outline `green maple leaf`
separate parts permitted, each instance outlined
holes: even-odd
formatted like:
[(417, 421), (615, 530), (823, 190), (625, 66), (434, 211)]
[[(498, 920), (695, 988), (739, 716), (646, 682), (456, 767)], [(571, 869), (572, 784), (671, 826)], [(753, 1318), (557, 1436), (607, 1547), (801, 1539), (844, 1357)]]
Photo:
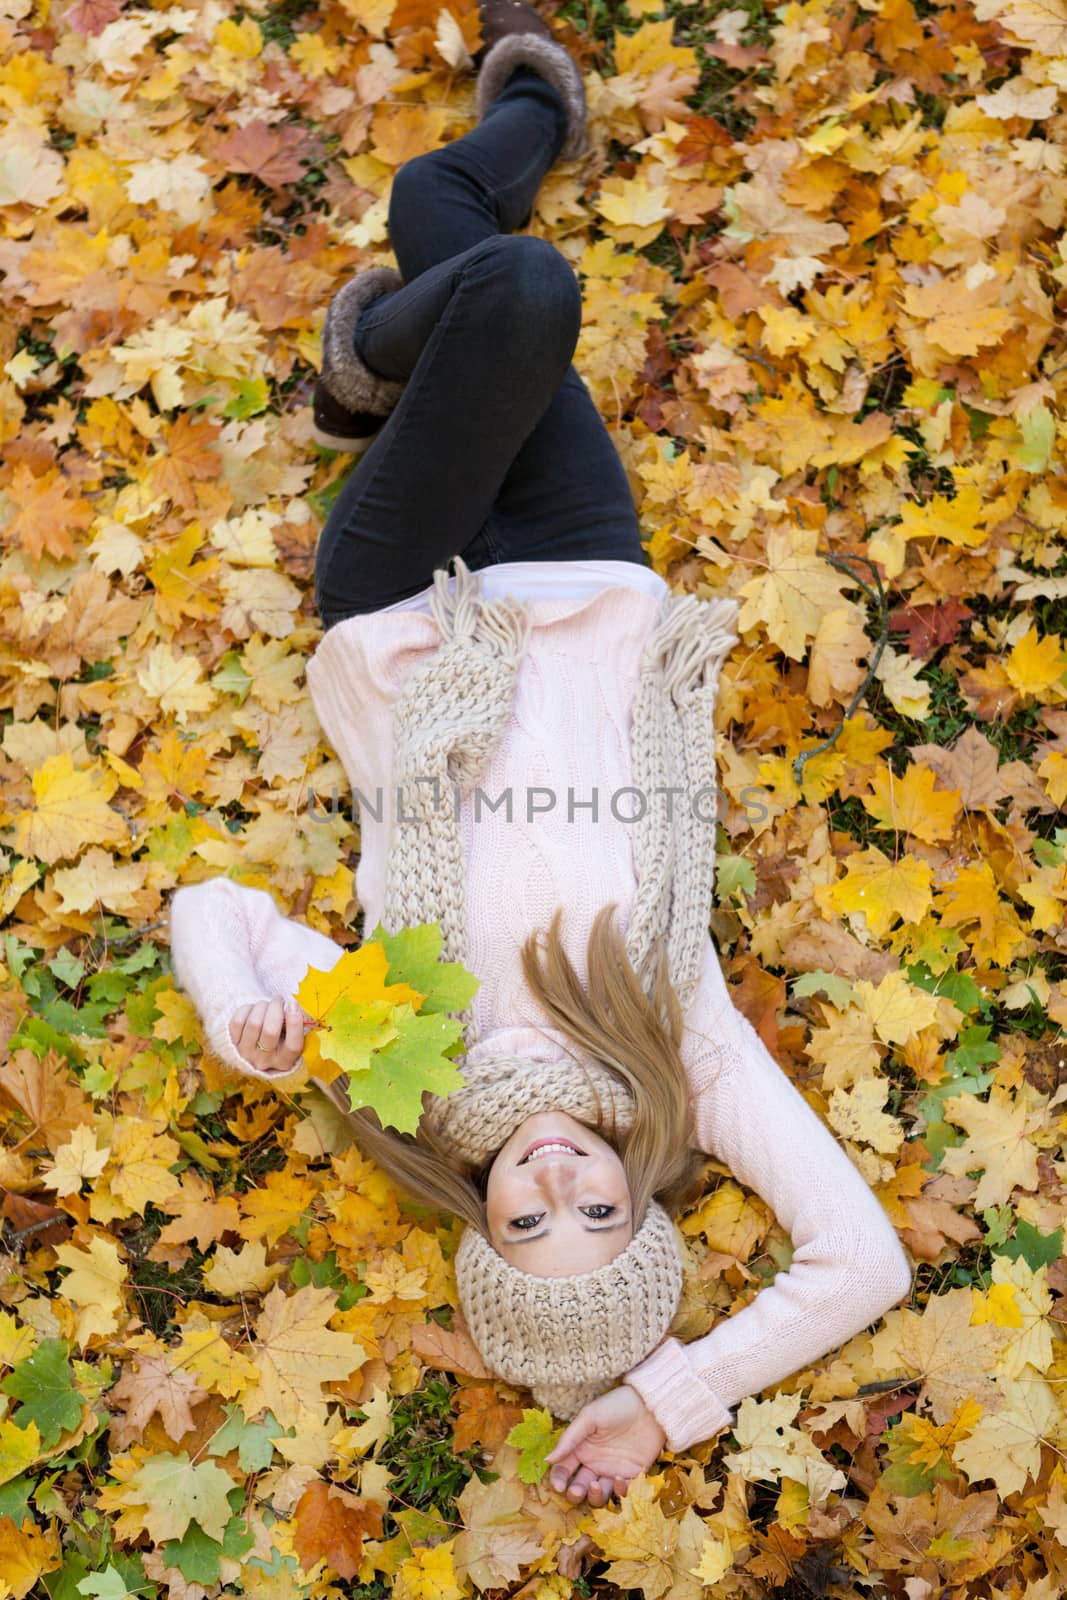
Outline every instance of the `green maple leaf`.
[(63, 1340), (49, 1340), (44, 1342), (28, 1357), (17, 1365), (0, 1386), (3, 1392), (23, 1402), (13, 1414), (13, 1421), (24, 1429), (30, 1420), (36, 1423), (43, 1447), (48, 1448), (58, 1442), (62, 1434), (76, 1428), (82, 1416), (82, 1399), (73, 1386), (73, 1373), (67, 1357), (67, 1346)]
[(100, 1572), (89, 1574), (75, 1585), (79, 1593), (87, 1597), (94, 1597), (94, 1600), (124, 1600), (131, 1592), (120, 1572), (110, 1563), (107, 1568)]
[(235, 1487), (233, 1479), (213, 1462), (206, 1461), (193, 1465), (187, 1452), (161, 1453), (150, 1456), (128, 1480), (141, 1497), (137, 1503), (145, 1505), (144, 1525), (157, 1545), (181, 1540), (194, 1519), (209, 1538), (221, 1541), (233, 1513), (226, 1496)]
[(546, 1458), (562, 1434), (563, 1428), (553, 1428), (551, 1414), (547, 1409), (524, 1409), (522, 1421), (510, 1430), (506, 1442), (520, 1450), (518, 1473), (519, 1478), (523, 1483), (534, 1484), (541, 1480), (548, 1469)]
[(195, 1522), (191, 1522), (181, 1541), (168, 1541), (162, 1548), (163, 1559), (167, 1565), (179, 1569), (188, 1582), (211, 1586), (218, 1583), (220, 1576), (220, 1561), (223, 1556), (237, 1561), (255, 1544), (255, 1533), (237, 1515), (226, 1527), (221, 1541), (211, 1539)]
[(397, 1037), (385, 1048), (374, 1053), (368, 1070), (349, 1077), (347, 1086), (352, 1109), (373, 1108), (383, 1125), (414, 1134), (422, 1111), (422, 1095), (427, 1090), (442, 1097), (462, 1087), (466, 1081), (445, 1053), (463, 1036), (461, 1023), (442, 1014), (416, 1015), (409, 1003), (393, 1008)]
[(222, 1457), (237, 1448), (239, 1465), (245, 1473), (262, 1471), (270, 1466), (274, 1452), (274, 1439), (284, 1433), (270, 1411), (265, 1413), (264, 1423), (248, 1423), (241, 1409), (235, 1405), (223, 1405), (228, 1420), (217, 1430), (205, 1448), (210, 1456)]
[(463, 1011), (480, 986), (481, 980), (472, 974), (459, 962), (443, 962), (439, 960), (442, 938), (439, 922), (431, 922), (403, 929), (395, 935), (388, 935), (379, 923), (372, 938), (381, 944), (389, 960), (388, 979), (390, 983), (406, 982), (425, 996), (419, 1014)]
[(319, 1037), (319, 1050), (348, 1072), (362, 1074), (370, 1068), (373, 1055), (397, 1038), (398, 1030), (395, 1021), (396, 1008), (386, 1000), (361, 1004), (342, 995), (331, 1007)]

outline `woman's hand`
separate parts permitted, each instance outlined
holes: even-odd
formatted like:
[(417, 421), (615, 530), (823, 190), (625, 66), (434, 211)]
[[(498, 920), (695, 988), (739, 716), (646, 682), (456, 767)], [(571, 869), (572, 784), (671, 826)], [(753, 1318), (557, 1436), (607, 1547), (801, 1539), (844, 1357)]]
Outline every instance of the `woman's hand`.
[(229, 1031), (231, 1040), (244, 1059), (258, 1072), (284, 1077), (294, 1071), (303, 1053), (305, 1017), (301, 1007), (294, 1001), (286, 1002), (279, 998), (238, 1007), (230, 1018)]
[(631, 1479), (654, 1464), (665, 1444), (666, 1434), (635, 1389), (625, 1383), (585, 1405), (564, 1431), (547, 1460), (552, 1464), (551, 1485), (577, 1502), (587, 1495), (591, 1506), (601, 1507), (613, 1492), (624, 1497)]

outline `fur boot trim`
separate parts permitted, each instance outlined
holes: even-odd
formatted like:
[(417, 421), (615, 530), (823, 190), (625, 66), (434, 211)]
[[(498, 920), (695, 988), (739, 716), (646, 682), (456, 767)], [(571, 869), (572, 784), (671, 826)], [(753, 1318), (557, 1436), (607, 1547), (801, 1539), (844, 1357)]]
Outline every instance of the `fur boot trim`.
[(386, 416), (400, 400), (406, 380), (391, 380), (372, 371), (357, 355), (354, 339), (358, 319), (364, 307), (385, 294), (403, 288), (403, 277), (395, 267), (377, 266), (357, 272), (334, 296), (329, 306), (322, 333), (322, 366), (320, 380), (332, 396), (350, 411)]
[(533, 33), (520, 33), (503, 36), (488, 50), (482, 62), (476, 83), (476, 106), (478, 121), (482, 121), (491, 103), (505, 86), (512, 73), (522, 66), (528, 66), (550, 83), (562, 97), (566, 108), (567, 136), (560, 153), (561, 160), (573, 160), (585, 155), (587, 148), (586, 103), (583, 75), (577, 64), (563, 45)]

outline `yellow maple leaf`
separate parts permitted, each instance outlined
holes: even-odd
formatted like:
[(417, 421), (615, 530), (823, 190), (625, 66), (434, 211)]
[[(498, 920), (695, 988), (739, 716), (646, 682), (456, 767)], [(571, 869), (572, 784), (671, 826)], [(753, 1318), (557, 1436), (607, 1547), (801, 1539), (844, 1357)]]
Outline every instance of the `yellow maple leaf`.
[(918, 838), (928, 843), (934, 843), (950, 837), (963, 804), (958, 790), (935, 789), (935, 774), (921, 763), (913, 763), (899, 776), (886, 764), (873, 776), (870, 794), (861, 797), (865, 810), (884, 826)]
[(118, 787), (117, 780), (99, 763), (78, 769), (68, 751), (47, 759), (32, 775), (34, 806), (20, 812), (15, 823), (16, 850), (22, 855), (52, 863), (78, 855), (89, 844), (125, 845), (131, 833), (124, 817), (107, 803)]
[(1040, 1472), (1043, 1440), (1060, 1436), (1063, 1425), (1063, 1414), (1054, 1388), (1045, 1379), (1029, 1374), (1019, 1379), (999, 1379), (998, 1410), (985, 1413), (975, 1425), (968, 1438), (955, 1444), (952, 1453), (953, 1463), (974, 1482), (987, 1478), (992, 1480), (1000, 1497), (1005, 1498), (1022, 1490), (1028, 1478), (1036, 1480)]
[(920, 1030), (937, 1020), (939, 1003), (937, 998), (909, 983), (904, 974), (898, 970), (889, 973), (876, 985), (862, 979), (853, 986), (856, 1000), (870, 1018), (878, 1036), (884, 1042), (902, 1044), (913, 1038)]
[(148, 862), (123, 862), (96, 846), (86, 850), (75, 866), (57, 869), (51, 876), (51, 885), (59, 896), (63, 912), (86, 913), (101, 905), (121, 916), (136, 916), (143, 908), (148, 870)]
[(137, 681), (146, 694), (158, 703), (162, 711), (173, 713), (179, 725), (184, 726), (190, 716), (206, 712), (215, 702), (216, 692), (204, 678), (204, 672), (198, 658), (186, 652), (175, 657), (170, 645), (160, 643), (148, 652), (143, 665), (136, 674)]
[(326, 1399), (322, 1392), (324, 1383), (345, 1379), (366, 1360), (364, 1350), (350, 1334), (329, 1329), (325, 1325), (336, 1309), (336, 1294), (307, 1284), (288, 1297), (277, 1284), (269, 1293), (255, 1327), (252, 1358), (259, 1372), (259, 1383), (245, 1403), (248, 1416), (267, 1406), (282, 1425), (300, 1427), (309, 1416), (317, 1425), (326, 1419)]
[(807, 1486), (812, 1500), (822, 1503), (830, 1492), (841, 1490), (847, 1481), (843, 1473), (825, 1458), (809, 1435), (793, 1424), (802, 1401), (800, 1394), (778, 1394), (764, 1402), (748, 1396), (740, 1402), (733, 1432), (742, 1449), (724, 1455), (723, 1461), (729, 1470), (739, 1472), (748, 1480), (766, 1478), (778, 1481), (787, 1477)]
[(398, 167), (414, 156), (438, 148), (444, 141), (444, 132), (452, 117), (446, 107), (432, 105), (379, 103), (375, 108), (371, 124), (370, 154), (389, 167)]
[(31, 1419), (25, 1427), (16, 1425), (12, 1419), (0, 1420), (0, 1486), (24, 1473), (41, 1452), (40, 1434), (36, 1422)]
[(1067, 752), (1059, 751), (1051, 751), (1036, 768), (1037, 775), (1043, 780), (1050, 798), (1056, 805), (1061, 806), (1067, 803)]
[(367, 1267), (364, 1278), (373, 1300), (382, 1302), (422, 1300), (425, 1296), (426, 1282), (426, 1268), (409, 1268), (397, 1252), (386, 1252), (375, 1267)]
[(308, 1180), (288, 1171), (267, 1173), (263, 1188), (252, 1190), (241, 1196), (241, 1207), (244, 1214), (239, 1230), (243, 1239), (250, 1240), (264, 1239), (273, 1245), (287, 1231), (298, 1224), (315, 1196), (315, 1188)]
[(946, 1148), (939, 1169), (958, 1176), (977, 1169), (982, 1172), (973, 1204), (976, 1211), (1007, 1203), (1015, 1186), (1034, 1191), (1038, 1185), (1038, 1150), (1031, 1137), (1045, 1122), (1044, 1106), (1036, 1109), (994, 1081), (988, 1101), (979, 1100), (973, 1093), (947, 1097), (943, 1101), (945, 1118), (965, 1129), (968, 1136), (961, 1145)]
[(674, 19), (668, 18), (661, 21), (646, 22), (629, 35), (617, 29), (613, 32), (614, 62), (618, 74), (631, 72), (648, 75), (665, 66), (692, 68), (700, 65), (696, 50), (689, 46), (679, 45), (672, 42)]
[[(180, 1193), (180, 1180), (169, 1169), (181, 1156), (181, 1147), (169, 1134), (156, 1134), (150, 1124), (137, 1117), (127, 1116), (117, 1120), (112, 1137), (107, 1185), (110, 1195), (118, 1198), (128, 1208), (120, 1214), (128, 1215), (132, 1212), (142, 1216), (149, 1203), (165, 1206), (167, 1201)], [(109, 1207), (111, 1215), (115, 1215), (114, 1207)], [(94, 1198), (103, 1191), (99, 1187)]]
[(253, 17), (245, 15), (239, 24), (227, 17), (219, 23), (213, 35), (214, 43), (233, 54), (241, 57), (252, 58), (256, 57), (261, 53), (263, 46), (263, 37), (258, 25)]
[(247, 568), (226, 571), (220, 583), (227, 603), (220, 617), (221, 626), (241, 640), (246, 640), (257, 629), (273, 638), (287, 638), (295, 629), (295, 615), (301, 604), (301, 592), (285, 574), (265, 568)]
[(692, 1569), (693, 1575), (699, 1578), (705, 1587), (718, 1584), (733, 1565), (733, 1551), (729, 1537), (718, 1538), (712, 1534), (707, 1534), (701, 1547), (700, 1560), (696, 1568)]
[(943, 495), (935, 495), (923, 505), (905, 501), (901, 508), (900, 534), (904, 539), (928, 538), (941, 539), (957, 547), (967, 549), (980, 547), (988, 540), (989, 532), (981, 525), (984, 509), (984, 497), (975, 485), (963, 485), (952, 499)]
[(161, 621), (169, 625), (178, 625), (184, 616), (207, 619), (216, 613), (219, 605), (214, 580), (220, 565), (218, 558), (213, 556), (199, 562), (194, 558), (205, 541), (204, 529), (196, 521), (189, 523), (175, 542), (157, 550), (147, 568), (154, 590), (154, 608)]
[(155, 324), (138, 330), (121, 344), (111, 345), (110, 356), (125, 366), (125, 381), (140, 386), (149, 382), (157, 406), (164, 411), (183, 404), (185, 399), (184, 385), (178, 368), (191, 349), (192, 340), (188, 332), (171, 324)]
[[(278, 559), (278, 550), (271, 533), (282, 521), (280, 514), (261, 507), (248, 508), (237, 517), (221, 520), (212, 528), (211, 543), (231, 566), (258, 567), (275, 567)], [(264, 648), (264, 641), (252, 641), (249, 647)], [(299, 665), (299, 658), (293, 658), (294, 665)]]
[(419, 1547), (400, 1565), (392, 1590), (395, 1600), (459, 1600), (465, 1592), (456, 1575), (452, 1540), (430, 1547)]
[(919, 678), (923, 663), (886, 646), (875, 670), (875, 677), (881, 684), (893, 707), (902, 715), (917, 720), (925, 719), (929, 712), (931, 692), (929, 683)]
[(765, 349), (777, 358), (797, 349), (803, 349), (813, 337), (815, 326), (814, 321), (789, 305), (779, 309), (770, 304), (758, 308), (764, 326), (761, 341)]
[(652, 183), (646, 175), (640, 174), (631, 179), (617, 177), (605, 179), (594, 205), (596, 210), (611, 223), (616, 236), (624, 242), (640, 246), (650, 243), (658, 234), (671, 214), (669, 194), (666, 188)]
[(899, 1426), (900, 1438), (908, 1444), (907, 1462), (933, 1470), (942, 1462), (950, 1462), (955, 1445), (963, 1440), (973, 1429), (982, 1414), (982, 1406), (969, 1400), (960, 1404), (947, 1422), (939, 1426), (929, 1418), (905, 1411)]
[(392, 1400), (387, 1386), (374, 1389), (371, 1399), (362, 1402), (359, 1409), (365, 1413), (365, 1420), (360, 1424), (343, 1428), (334, 1433), (331, 1440), (333, 1452), (337, 1457), (339, 1467), (346, 1470), (351, 1468), (355, 1462), (369, 1454), (373, 1456), (390, 1433)]
[(109, 1150), (98, 1150), (95, 1130), (90, 1125), (79, 1125), (73, 1132), (69, 1141), (56, 1149), (54, 1163), (41, 1169), (42, 1181), (60, 1197), (79, 1192), (83, 1180), (96, 1178), (105, 1170), (109, 1157)]
[(1026, 698), (1037, 698), (1056, 685), (1062, 685), (1067, 669), (1067, 653), (1059, 636), (1051, 633), (1042, 638), (1038, 635), (1035, 627), (1031, 626), (1023, 637), (1019, 639), (1009, 654), (1004, 669), (1009, 681)]
[(304, 77), (314, 80), (329, 74), (337, 74), (344, 61), (344, 52), (326, 42), (318, 32), (296, 33), (294, 42), (289, 48), (289, 56)]
[(55, 1252), (59, 1264), (72, 1269), (59, 1286), (59, 1294), (77, 1307), (76, 1334), (79, 1345), (84, 1348), (95, 1335), (105, 1336), (116, 1332), (123, 1309), (122, 1286), (127, 1278), (127, 1269), (120, 1260), (117, 1247), (109, 1238), (98, 1235), (93, 1237), (87, 1249), (83, 1250), (72, 1244), (58, 1245)]
[(990, 1322), (999, 1327), (1021, 1327), (1023, 1321), (1014, 1286), (1009, 1284), (999, 1284), (991, 1287), (987, 1293), (972, 1288), (972, 1321), (975, 1325)]
[(1021, 41), (1032, 45), (1042, 54), (1052, 59), (1067, 52), (1067, 17), (1061, 4), (1048, 4), (1043, 0), (986, 0), (978, 15), (984, 18), (994, 16), (1008, 33)]
[(962, 1288), (942, 1291), (918, 1311), (902, 1308), (887, 1313), (871, 1342), (872, 1358), (880, 1373), (899, 1373), (901, 1364), (923, 1378), (925, 1400), (939, 1425), (948, 1420), (962, 1403), (970, 1401), (996, 1409), (1001, 1401), (992, 1369), (1006, 1336), (1004, 1331), (991, 1325), (974, 1326), (971, 1322), (971, 1291)]
[(988, 861), (983, 859), (972, 863), (958, 872), (954, 879), (943, 886), (936, 906), (943, 927), (965, 929), (976, 959), (1003, 966), (1009, 965), (1017, 950), (1026, 946), (1028, 939), (1012, 906), (1001, 898), (996, 880)]
[(375, 38), (380, 39), (384, 37), (398, 0), (343, 0), (343, 9), (358, 25)]
[[(369, 941), (356, 950), (346, 951), (332, 969), (325, 971), (310, 966), (296, 991), (296, 998), (307, 1014), (319, 1024), (326, 1022), (333, 1007), (342, 997), (361, 1007), (380, 1004), (395, 1006), (407, 1003), (417, 1012), (426, 996), (406, 983), (388, 985), (386, 979), (390, 960), (379, 942)], [(313, 1032), (306, 1037), (304, 1059), (310, 1071), (323, 1065), (317, 1035)]]
[(748, 1260), (757, 1243), (767, 1231), (771, 1219), (768, 1206), (757, 1197), (749, 1197), (737, 1183), (728, 1180), (720, 1184), (712, 1194), (704, 1199), (696, 1210), (680, 1222), (681, 1231), (688, 1236), (701, 1235), (712, 1251), (732, 1256), (743, 1262)]
[(219, 1327), (213, 1324), (201, 1313), (192, 1313), (184, 1325), (181, 1342), (174, 1353), (176, 1364), (195, 1374), (206, 1390), (213, 1391), (228, 1399), (237, 1399), (248, 1393), (259, 1380), (259, 1371), (248, 1357), (228, 1343)]
[(266, 1260), (266, 1247), (261, 1239), (246, 1244), (237, 1252), (223, 1245), (218, 1246), (210, 1263), (204, 1270), (203, 1279), (206, 1285), (222, 1298), (237, 1299), (246, 1294), (262, 1294), (287, 1270), (284, 1262), (268, 1264)]
[(894, 862), (874, 845), (850, 855), (844, 876), (831, 886), (816, 886), (815, 899), (826, 908), (849, 913), (861, 913), (874, 938), (882, 938), (898, 919), (908, 923), (919, 923), (932, 905), (932, 870), (929, 863), (904, 855)]
[(795, 661), (804, 657), (808, 641), (815, 636), (822, 616), (842, 605), (841, 590), (849, 580), (817, 556), (818, 530), (792, 526), (771, 529), (767, 535), (767, 571), (743, 584), (737, 594), (745, 601), (737, 618), (739, 629), (747, 631), (763, 624), (772, 643)]
[(153, 1037), (169, 1042), (180, 1040), (187, 1044), (194, 1044), (200, 1039), (200, 1021), (190, 996), (173, 989), (162, 989), (154, 997), (154, 1004), (161, 1014), (152, 1025)]
[(675, 1600), (699, 1600), (701, 1585), (694, 1577), (706, 1536), (705, 1524), (690, 1505), (680, 1513), (667, 1517), (659, 1498), (662, 1475), (651, 1477), (643, 1473), (633, 1479), (619, 1510), (600, 1509), (591, 1514), (587, 1523), (589, 1534), (611, 1563), (605, 1575), (609, 1582), (623, 1588), (641, 1588), (647, 1600), (658, 1600), (662, 1596)]
[(18, 1523), (8, 1516), (0, 1516), (0, 1583), (5, 1600), (24, 1600), (44, 1574), (52, 1571), (61, 1565), (62, 1557), (58, 1528), (41, 1528), (29, 1517)]
[(36, 1343), (34, 1329), (19, 1323), (9, 1312), (0, 1312), (0, 1366), (13, 1367), (17, 1365), (33, 1352)]
[(886, 1079), (874, 1077), (864, 1079), (847, 1090), (838, 1088), (829, 1097), (828, 1120), (839, 1134), (857, 1143), (864, 1144), (882, 1154), (891, 1154), (899, 1149), (905, 1138), (905, 1127), (896, 1117), (882, 1110), (892, 1086)]

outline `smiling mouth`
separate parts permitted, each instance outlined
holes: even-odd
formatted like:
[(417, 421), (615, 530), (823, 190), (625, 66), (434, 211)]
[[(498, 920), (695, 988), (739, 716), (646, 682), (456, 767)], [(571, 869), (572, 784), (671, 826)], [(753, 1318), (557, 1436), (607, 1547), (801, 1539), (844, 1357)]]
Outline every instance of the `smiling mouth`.
[[(549, 1149), (557, 1153), (569, 1153), (584, 1157), (587, 1154), (570, 1140), (560, 1139), (543, 1138), (534, 1142), (527, 1150), (525, 1154), (518, 1164), (525, 1164), (535, 1157), (539, 1151)], [(546, 1155), (539, 1159), (547, 1159)]]

